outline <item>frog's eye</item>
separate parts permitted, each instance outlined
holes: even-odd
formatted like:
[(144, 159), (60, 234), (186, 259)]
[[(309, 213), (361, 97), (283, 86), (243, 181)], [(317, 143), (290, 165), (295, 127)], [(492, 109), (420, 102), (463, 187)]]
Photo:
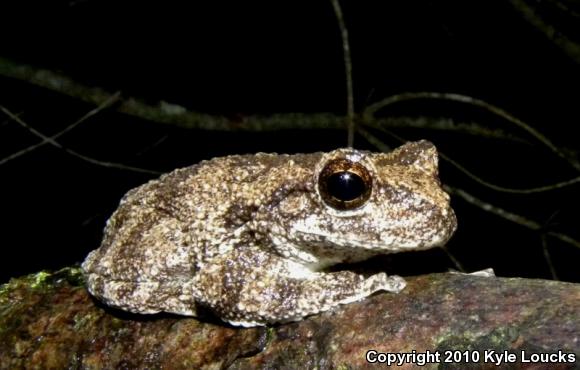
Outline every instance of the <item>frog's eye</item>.
[(338, 210), (350, 210), (361, 207), (369, 198), (371, 194), (372, 184), (372, 178), (369, 172), (363, 165), (344, 159), (336, 159), (327, 163), (319, 175), (318, 184), (320, 194), (324, 202), (328, 205)]

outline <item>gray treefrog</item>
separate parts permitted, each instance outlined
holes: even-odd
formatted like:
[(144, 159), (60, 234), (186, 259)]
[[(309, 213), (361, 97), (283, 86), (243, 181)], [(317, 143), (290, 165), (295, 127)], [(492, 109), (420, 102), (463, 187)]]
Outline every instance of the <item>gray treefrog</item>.
[(101, 246), (89, 254), (82, 266), (90, 293), (109, 305), (137, 313), (167, 312), (195, 316), (200, 307), (208, 307), (223, 320), (234, 325), (253, 326), (292, 321), (333, 308), (338, 305), (360, 300), (378, 291), (398, 292), (406, 286), (403, 278), (379, 273), (368, 277), (348, 270), (329, 272), (327, 268), (335, 264), (362, 261), (374, 255), (426, 249), (446, 243), (456, 228), (456, 218), (449, 204), (449, 197), (441, 188), (437, 173), (438, 159), (435, 147), (428, 141), (410, 142), (387, 154), (348, 149), (339, 149), (325, 153), (285, 155), (275, 154), (235, 155), (207, 160), (193, 166), (175, 170), (128, 192), (107, 224)]

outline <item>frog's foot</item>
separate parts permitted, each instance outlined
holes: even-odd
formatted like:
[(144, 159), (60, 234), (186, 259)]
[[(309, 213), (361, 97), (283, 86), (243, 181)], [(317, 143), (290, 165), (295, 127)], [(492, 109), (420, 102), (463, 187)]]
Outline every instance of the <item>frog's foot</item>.
[(406, 287), (406, 281), (401, 277), (396, 275), (388, 276), (384, 273), (379, 273), (374, 275), (373, 275), (366, 279), (365, 282), (368, 286), (368, 290), (373, 292), (380, 291), (386, 291), (394, 293), (398, 293)]
[(132, 281), (114, 280), (109, 277), (104, 277), (96, 273), (85, 273), (87, 287), (91, 294), (110, 306), (134, 313), (145, 314), (153, 314), (161, 312), (167, 312), (190, 316), (197, 316), (196, 311), (196, 306), (193, 297), (184, 294), (182, 290), (184, 284), (178, 281)]
[[(298, 271), (298, 266), (288, 267), (288, 261), (281, 260), (276, 263), (269, 256), (271, 264), (269, 268), (259, 269), (238, 268), (241, 265), (230, 265), (226, 271), (216, 271), (215, 267), (201, 272), (192, 286), (205, 288), (192, 295), (198, 296), (201, 303), (212, 308), (222, 318), (233, 325), (246, 326), (254, 326), (299, 320), (307, 316), (329, 310), (339, 305), (359, 301), (379, 291), (400, 292), (405, 286), (405, 282), (400, 276), (388, 276), (383, 272), (368, 277), (349, 271), (327, 272)], [(215, 276), (227, 276), (223, 279), (216, 279)], [(228, 265), (222, 264), (223, 269)]]
[[(394, 293), (398, 293), (405, 288), (406, 284), (405, 280), (399, 276), (389, 276), (385, 273), (379, 273), (366, 278), (363, 276), (350, 271), (340, 271), (340, 272), (320, 274), (318, 278), (302, 282), (303, 288), (303, 297), (316, 304), (311, 305), (313, 312), (307, 314), (326, 311), (338, 305), (359, 301), (379, 291), (385, 291)], [(326, 293), (317, 299), (316, 293), (322, 287), (326, 287)]]
[(372, 292), (371, 294), (380, 291), (385, 291), (394, 293), (398, 293), (404, 289), (406, 285), (406, 281), (401, 277), (396, 275), (388, 276), (383, 272), (371, 276), (364, 281), (368, 287), (366, 290)]

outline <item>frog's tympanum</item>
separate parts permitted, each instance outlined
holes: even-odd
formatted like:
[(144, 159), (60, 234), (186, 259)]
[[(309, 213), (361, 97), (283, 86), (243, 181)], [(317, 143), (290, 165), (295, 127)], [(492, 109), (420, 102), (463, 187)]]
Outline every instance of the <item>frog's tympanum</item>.
[(167, 312), (194, 316), (201, 307), (209, 308), (220, 318), (234, 325), (251, 326), (298, 320), (306, 316), (328, 310), (338, 305), (360, 300), (378, 291), (399, 292), (406, 285), (402, 278), (381, 273), (367, 276), (344, 269), (332, 272), (326, 268), (336, 264), (362, 261), (374, 255), (421, 250), (444, 244), (456, 229), (456, 218), (449, 204), (449, 197), (441, 188), (437, 173), (437, 151), (427, 140), (405, 144), (389, 154), (343, 149), (322, 153), (287, 155), (273, 154), (237, 155), (211, 159), (190, 167), (176, 170), (128, 192), (107, 224), (102, 245), (88, 256), (82, 266), (91, 293), (109, 305), (137, 313)]

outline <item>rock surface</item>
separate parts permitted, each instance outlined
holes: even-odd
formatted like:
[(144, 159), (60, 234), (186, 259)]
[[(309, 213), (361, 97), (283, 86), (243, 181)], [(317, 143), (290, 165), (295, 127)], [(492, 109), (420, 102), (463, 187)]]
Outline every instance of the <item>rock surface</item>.
[[(491, 278), (451, 274), (434, 274), (408, 279), (408, 287), (400, 294), (381, 294), (299, 322), (266, 328), (241, 329), (230, 327), (210, 318), (203, 320), (166, 315), (141, 316), (128, 314), (105, 307), (93, 300), (86, 292), (79, 269), (69, 268), (53, 273), (43, 272), (12, 280), (0, 288), (0, 369), (114, 369), (252, 369), (256, 368), (273, 369), (299, 368), (318, 369), (350, 369), (386, 367), (386, 363), (367, 363), (366, 354), (371, 349), (381, 353), (440, 353), (440, 362), (427, 364), (423, 369), (580, 369), (580, 285), (542, 280)], [(521, 360), (540, 359), (540, 353), (560, 353), (560, 363), (526, 363)], [(516, 364), (503, 361), (498, 368), (491, 361), (504, 353), (514, 353)], [(445, 351), (449, 351), (462, 361), (445, 363)], [(416, 368), (421, 363), (411, 357), (414, 362), (403, 364), (402, 368)], [(479, 362), (466, 364), (465, 356), (472, 359), (479, 355)], [(547, 360), (559, 360), (555, 354)]]

